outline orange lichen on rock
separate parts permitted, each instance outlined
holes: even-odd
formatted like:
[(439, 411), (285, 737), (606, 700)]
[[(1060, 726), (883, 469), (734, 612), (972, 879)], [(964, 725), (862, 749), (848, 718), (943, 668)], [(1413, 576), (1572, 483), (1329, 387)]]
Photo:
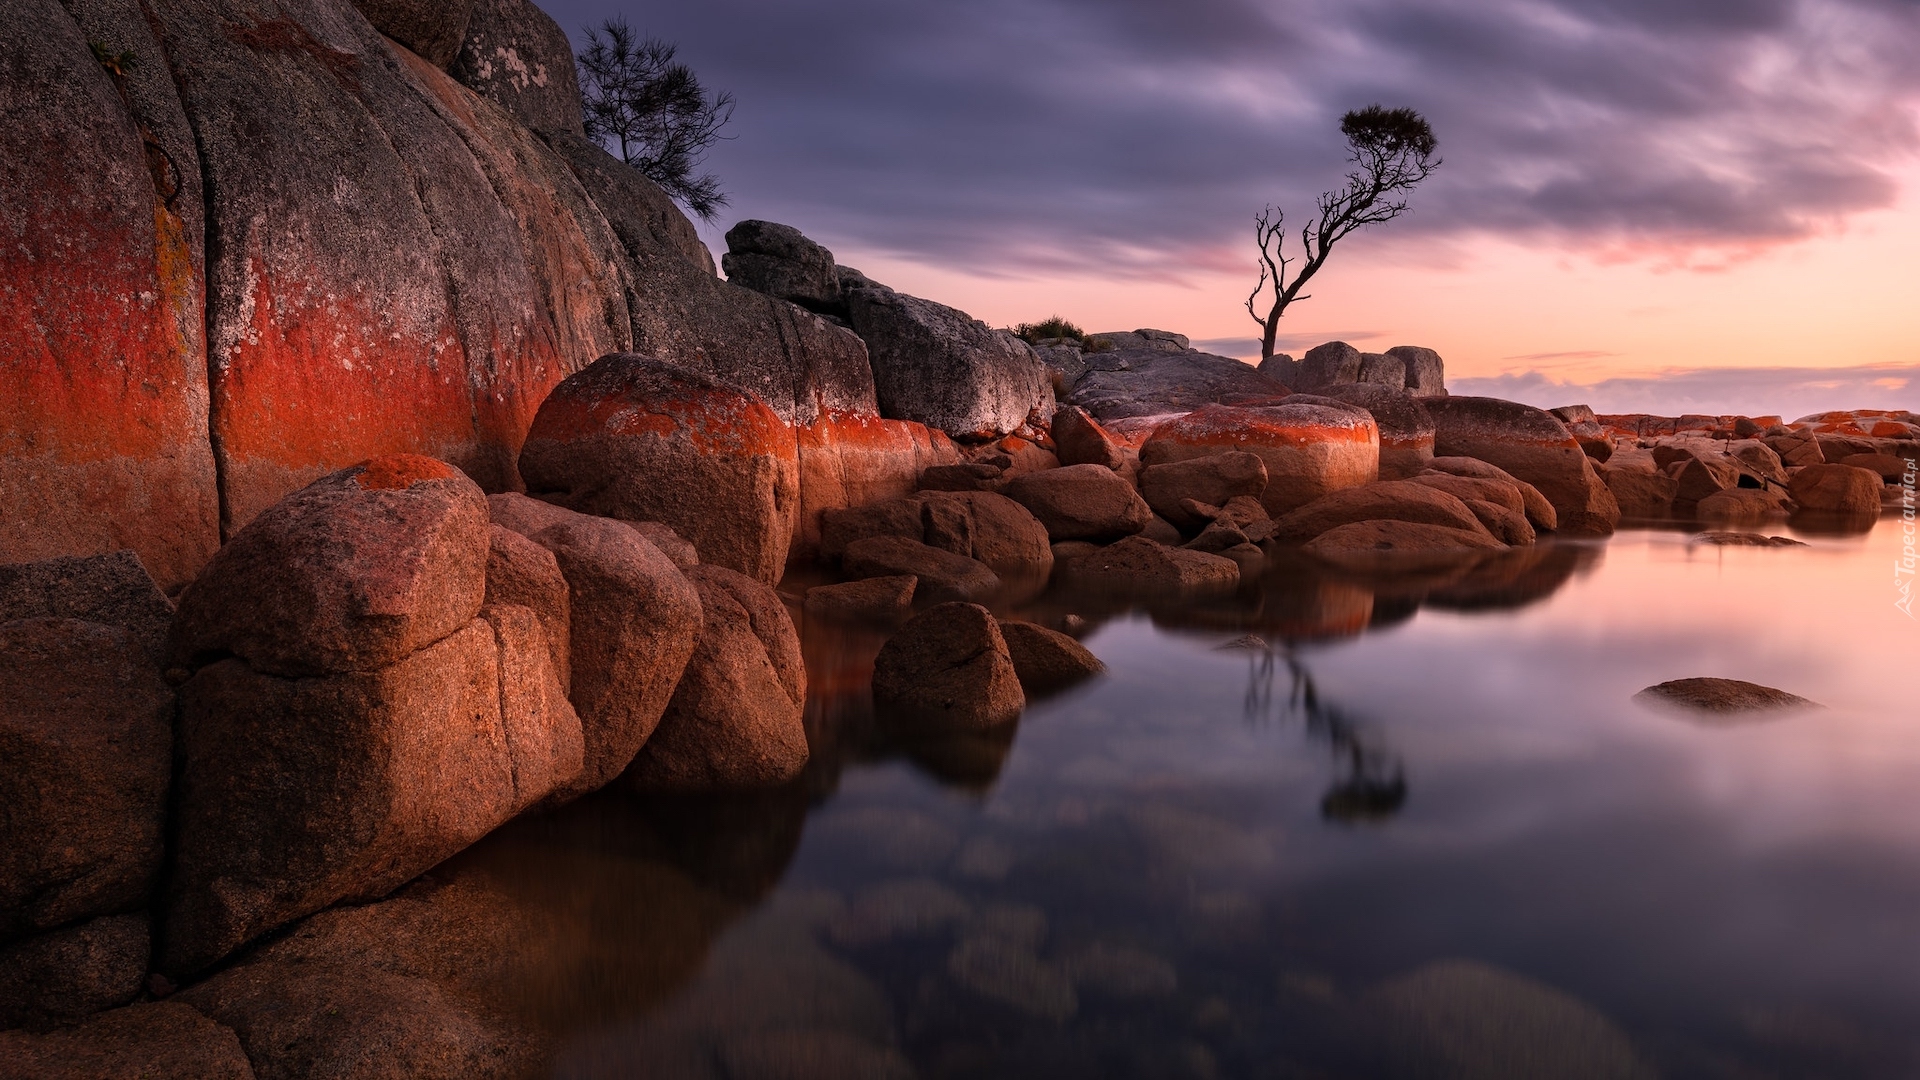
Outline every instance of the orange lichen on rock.
[(432, 458), (408, 454), (393, 454), (369, 460), (360, 464), (354, 478), (357, 484), (364, 490), (403, 490), (425, 481), (450, 479), (460, 474), (458, 469)]

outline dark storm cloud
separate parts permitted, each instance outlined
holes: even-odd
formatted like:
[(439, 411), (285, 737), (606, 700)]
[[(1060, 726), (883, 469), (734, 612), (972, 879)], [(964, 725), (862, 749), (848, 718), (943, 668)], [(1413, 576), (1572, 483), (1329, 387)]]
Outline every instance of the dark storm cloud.
[(986, 272), (1100, 267), (1122, 276), (1176, 278), (1196, 268), (1239, 262), (1250, 213), (1270, 201), (1303, 216), (1316, 191), (1336, 183), (1345, 162), (1335, 120), (1344, 109), (1374, 101), (1415, 106), (1433, 120), (1447, 164), (1394, 230), (1401, 234), (1493, 231), (1645, 253), (1746, 248), (1806, 236), (1852, 213), (1889, 204), (1897, 187), (1886, 171), (1917, 146), (1912, 109), (1920, 87), (1920, 9), (1908, 0), (1112, 0), (705, 0), (697, 4), (623, 6), (612, 0), (545, 0), (569, 32), (622, 12), (640, 29), (673, 40), (709, 84), (739, 97), (732, 137), (709, 158), (735, 198), (728, 216), (786, 220), (823, 240)]

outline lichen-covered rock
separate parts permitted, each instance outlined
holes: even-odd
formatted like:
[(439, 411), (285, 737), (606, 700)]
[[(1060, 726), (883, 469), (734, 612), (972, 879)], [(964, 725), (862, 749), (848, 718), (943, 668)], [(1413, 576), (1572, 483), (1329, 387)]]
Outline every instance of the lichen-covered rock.
[(728, 249), (721, 262), (730, 282), (817, 311), (844, 311), (833, 254), (791, 226), (751, 218), (737, 223), (724, 234)]
[(94, 916), (136, 909), (146, 904), (160, 871), (171, 760), (173, 697), (153, 665), (150, 649), (124, 630), (70, 619), (38, 618), (0, 624), (0, 792), (0, 940)]
[(107, 915), (0, 947), (0, 1029), (23, 1027), (38, 1030), (79, 1022), (90, 1015), (134, 1001), (146, 984), (150, 953), (150, 933), (146, 914)]
[(1050, 540), (1111, 540), (1139, 532), (1152, 516), (1152, 510), (1127, 480), (1101, 465), (1077, 465), (1023, 475), (1011, 480), (1003, 489), (1003, 495), (1026, 508), (1045, 528)]
[(1878, 474), (1866, 469), (1844, 464), (1820, 464), (1802, 468), (1791, 477), (1790, 490), (1793, 499), (1803, 509), (1823, 512), (1858, 515), (1879, 513), (1881, 491), (1884, 485)]
[(477, 613), (485, 595), (488, 517), (485, 496), (463, 473), (441, 461), (408, 455), (389, 455), (332, 473), (265, 510), (235, 536), (182, 594), (168, 647), (171, 666), (193, 669), (207, 658), (232, 655), (267, 674), (298, 676), (378, 668), (394, 662), (464, 626)]
[(778, 785), (798, 775), (809, 758), (803, 715), (806, 696), (806, 674), (797, 633), (777, 593), (758, 581), (720, 567), (701, 566), (686, 572), (701, 598), (703, 621), (698, 642), (661, 720), (624, 775), (626, 785), (649, 792), (695, 792), (757, 788)]
[(1414, 481), (1385, 481), (1334, 492), (1274, 520), (1274, 539), (1283, 544), (1304, 544), (1334, 528), (1358, 522), (1390, 520), (1440, 526), (1487, 536), (1477, 517), (1460, 498), (1448, 492)]
[(468, 0), (470, 8), (456, 56), (449, 62), (437, 61), (464, 85), (491, 101), (536, 132), (562, 131), (578, 134), (584, 129), (581, 96), (571, 43), (557, 23), (530, 0)]
[(849, 293), (847, 300), (853, 329), (866, 342), (881, 416), (920, 423), (958, 437), (981, 438), (1003, 436), (1024, 424), (1030, 415), (1049, 416), (1055, 403), (1047, 369), (1026, 343), (1006, 331), (994, 330), (956, 309), (881, 287), (870, 287)]
[(1560, 421), (1541, 409), (1495, 398), (1451, 396), (1423, 402), (1436, 425), (1435, 455), (1445, 457), (1471, 457), (1485, 461), (1534, 486), (1553, 504), (1557, 519), (1556, 530), (1569, 536), (1609, 535), (1617, 524), (1621, 512), (1609, 489), (1595, 471), (1593, 463)]
[(1371, 415), (1359, 407), (1285, 403), (1272, 406), (1250, 407), (1210, 405), (1157, 425), (1141, 447), (1141, 463), (1148, 466), (1239, 450), (1258, 456), (1266, 466), (1269, 481), (1260, 501), (1275, 517), (1332, 491), (1376, 480), (1379, 467), (1379, 431)]
[(1030, 695), (1042, 694), (1069, 686), (1104, 672), (1107, 666), (1076, 640), (1063, 633), (1030, 623), (1002, 620), (999, 627), (1023, 690)]
[(943, 603), (920, 613), (891, 637), (875, 658), (873, 688), (876, 707), (904, 725), (933, 730), (982, 730), (1015, 720), (1025, 706), (1025, 695), (997, 622), (985, 608), (973, 604)]
[(1434, 456), (1434, 427), (1432, 417), (1412, 392), (1363, 381), (1352, 385), (1337, 385), (1316, 390), (1314, 394), (1364, 408), (1373, 416), (1380, 432), (1380, 479), (1403, 479), (1419, 474), (1429, 466)]
[(636, 354), (611, 354), (562, 382), (540, 407), (521, 452), (520, 469), (532, 494), (574, 510), (603, 517), (666, 523), (695, 545), (703, 562), (724, 566), (771, 584), (783, 573), (799, 510), (799, 466), (794, 433), (763, 401), (733, 385)]
[(1185, 507), (1184, 503), (1191, 502), (1220, 508), (1236, 497), (1260, 497), (1269, 483), (1266, 466), (1257, 455), (1236, 451), (1153, 465), (1142, 470), (1139, 476), (1139, 491), (1154, 512), (1179, 527), (1190, 531), (1204, 527), (1207, 520)]
[(9, 1080), (255, 1080), (255, 1074), (234, 1032), (185, 1004), (169, 1001), (134, 1005), (104, 1013), (77, 1027), (38, 1036), (20, 1032), (0, 1032), (0, 1061), (6, 1061)]

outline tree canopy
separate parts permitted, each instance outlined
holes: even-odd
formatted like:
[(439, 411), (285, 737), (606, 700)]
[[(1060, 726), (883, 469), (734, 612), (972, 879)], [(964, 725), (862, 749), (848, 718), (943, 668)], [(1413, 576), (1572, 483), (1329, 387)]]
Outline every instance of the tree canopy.
[(704, 220), (711, 220), (728, 201), (715, 175), (696, 172), (707, 149), (721, 137), (720, 130), (730, 119), (736, 102), (731, 93), (709, 93), (688, 65), (675, 62), (677, 46), (653, 37), (640, 38), (624, 19), (616, 17), (586, 30), (589, 45), (576, 57), (581, 85), (586, 134), (660, 185), (672, 197)]

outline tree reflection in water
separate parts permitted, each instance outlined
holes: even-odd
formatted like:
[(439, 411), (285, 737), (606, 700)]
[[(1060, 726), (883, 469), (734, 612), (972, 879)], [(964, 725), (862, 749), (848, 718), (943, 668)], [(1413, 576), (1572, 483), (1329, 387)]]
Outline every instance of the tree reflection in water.
[[(1384, 821), (1399, 811), (1407, 798), (1407, 784), (1400, 758), (1359, 719), (1337, 704), (1322, 699), (1310, 670), (1291, 645), (1260, 643), (1251, 649), (1248, 687), (1245, 702), (1248, 720), (1258, 722), (1276, 718), (1276, 714), (1303, 718), (1308, 738), (1325, 743), (1334, 754), (1338, 777), (1322, 797), (1320, 807), (1324, 819), (1351, 823)], [(1290, 678), (1283, 713), (1275, 707), (1276, 675), (1283, 664)]]

